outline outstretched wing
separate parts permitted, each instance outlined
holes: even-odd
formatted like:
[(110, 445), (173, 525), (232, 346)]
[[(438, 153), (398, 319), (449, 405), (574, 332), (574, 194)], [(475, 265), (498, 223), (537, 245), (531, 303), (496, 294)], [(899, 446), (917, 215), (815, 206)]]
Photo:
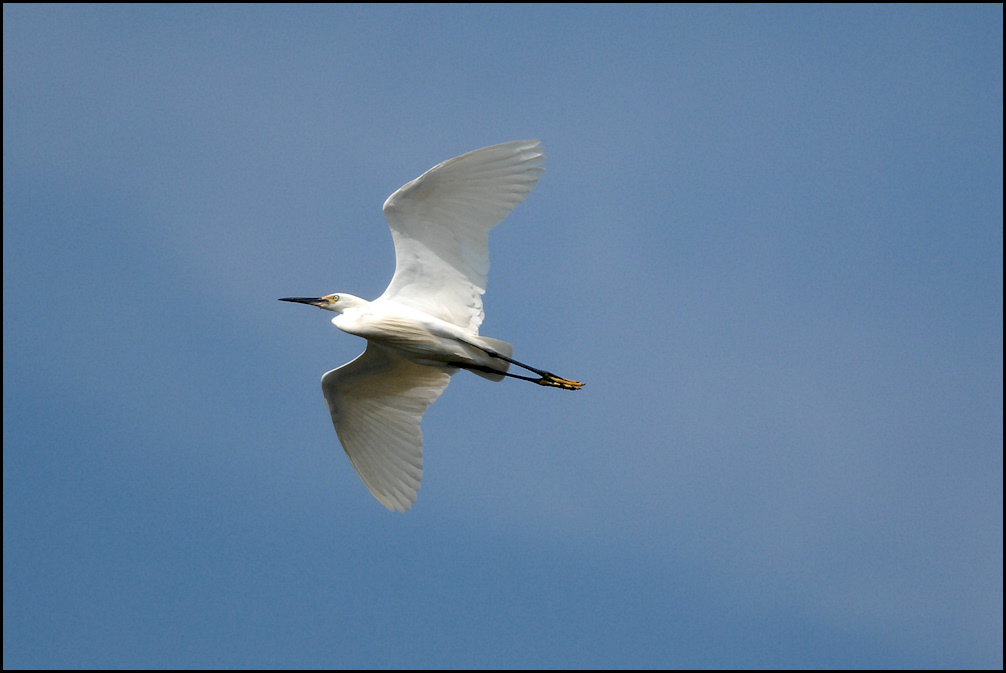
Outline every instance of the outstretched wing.
[(383, 209), (392, 231), (396, 252), (396, 271), (383, 297), (415, 308), (476, 333), (483, 319), (482, 297), (489, 267), (488, 233), (535, 188), (546, 156), (536, 140), (510, 142), (473, 151), (442, 163), (402, 187), (388, 198)]
[(346, 453), (361, 479), (373, 495), (389, 509), (408, 510), (416, 500), (422, 476), (422, 437), (420, 422), (425, 410), (442, 394), (455, 370), (415, 364), (378, 345), (369, 342), (366, 351), (348, 364), (326, 373), (322, 378), (322, 387), (336, 431)]

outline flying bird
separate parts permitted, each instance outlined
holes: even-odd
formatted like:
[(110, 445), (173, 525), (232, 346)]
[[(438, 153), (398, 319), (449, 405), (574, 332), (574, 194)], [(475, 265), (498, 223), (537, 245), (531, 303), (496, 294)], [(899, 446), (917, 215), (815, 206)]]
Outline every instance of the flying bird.
[[(440, 396), (454, 374), (463, 368), (495, 382), (509, 377), (559, 389), (578, 390), (583, 384), (513, 360), (512, 344), (478, 334), (484, 315), (482, 300), (488, 269), (488, 235), (537, 185), (545, 155), (537, 140), (509, 142), (476, 150), (441, 163), (395, 191), (382, 206), (391, 229), (396, 253), (396, 270), (386, 291), (372, 302), (341, 292), (315, 298), (290, 297), (280, 300), (311, 305), (337, 313), (331, 322), (341, 330), (367, 339), (366, 351), (351, 362), (324, 374), (321, 383), (337, 435), (360, 478), (373, 495), (390, 510), (407, 511), (416, 500), (422, 477), (422, 447), (421, 418), (428, 407)], [(534, 377), (509, 372), (511, 364), (534, 373)]]

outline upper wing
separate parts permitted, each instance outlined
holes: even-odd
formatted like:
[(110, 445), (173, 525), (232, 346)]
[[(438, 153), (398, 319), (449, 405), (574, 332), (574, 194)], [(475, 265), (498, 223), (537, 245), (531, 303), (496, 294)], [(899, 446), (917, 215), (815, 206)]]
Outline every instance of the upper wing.
[(388, 198), (383, 209), (392, 231), (396, 252), (396, 272), (382, 298), (393, 299), (476, 333), (483, 318), (482, 298), (489, 266), (487, 233), (527, 196), (539, 180), (545, 156), (537, 140), (510, 142), (477, 150), (443, 162), (402, 187)]
[(326, 373), (322, 378), (322, 387), (336, 431), (345, 451), (361, 479), (373, 495), (388, 508), (406, 511), (416, 501), (422, 475), (422, 437), (420, 421), (428, 406), (438, 398), (446, 387), (454, 370), (417, 365), (380, 346), (368, 343), (366, 351), (348, 364)]

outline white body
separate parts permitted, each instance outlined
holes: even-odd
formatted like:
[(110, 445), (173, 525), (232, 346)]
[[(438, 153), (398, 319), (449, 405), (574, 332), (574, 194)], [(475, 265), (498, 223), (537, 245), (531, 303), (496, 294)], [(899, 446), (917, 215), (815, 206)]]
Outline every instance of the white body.
[(389, 299), (380, 299), (370, 302), (344, 294), (339, 294), (339, 304), (358, 299), (360, 305), (355, 308), (343, 308), (341, 314), (332, 319), (332, 323), (341, 330), (394, 350), (401, 356), (417, 364), (457, 369), (460, 366), (482, 367), (502, 372), (498, 376), (485, 375), (499, 381), (510, 367), (508, 362), (487, 355), (486, 349), (510, 357), (513, 348), (505, 342), (478, 336), (477, 329), (465, 329), (412, 307)]
[(396, 271), (384, 295), (371, 302), (343, 293), (312, 300), (297, 300), (340, 313), (331, 321), (340, 329), (368, 340), (367, 350), (355, 360), (323, 375), (322, 386), (337, 434), (356, 471), (373, 495), (389, 509), (408, 510), (415, 501), (422, 477), (422, 436), (419, 425), (424, 412), (441, 394), (459, 367), (478, 367), (476, 373), (492, 380), (501, 380), (510, 363), (487, 354), (486, 350), (510, 358), (512, 346), (477, 334), (484, 316), (482, 302), (488, 268), (488, 232), (533, 190), (543, 169), (544, 153), (536, 140), (512, 142), (477, 150), (442, 163), (397, 190), (383, 205), (396, 248)]

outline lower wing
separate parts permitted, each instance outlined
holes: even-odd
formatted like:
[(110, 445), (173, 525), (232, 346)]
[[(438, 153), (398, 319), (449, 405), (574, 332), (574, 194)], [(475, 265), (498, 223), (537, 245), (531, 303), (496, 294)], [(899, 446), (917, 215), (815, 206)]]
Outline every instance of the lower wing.
[(366, 351), (348, 364), (326, 373), (322, 378), (322, 387), (336, 431), (346, 453), (361, 479), (373, 495), (389, 509), (408, 510), (416, 500), (422, 477), (422, 434), (420, 428), (421, 419), (427, 408), (442, 394), (456, 369), (418, 365), (381, 346), (369, 342)]

